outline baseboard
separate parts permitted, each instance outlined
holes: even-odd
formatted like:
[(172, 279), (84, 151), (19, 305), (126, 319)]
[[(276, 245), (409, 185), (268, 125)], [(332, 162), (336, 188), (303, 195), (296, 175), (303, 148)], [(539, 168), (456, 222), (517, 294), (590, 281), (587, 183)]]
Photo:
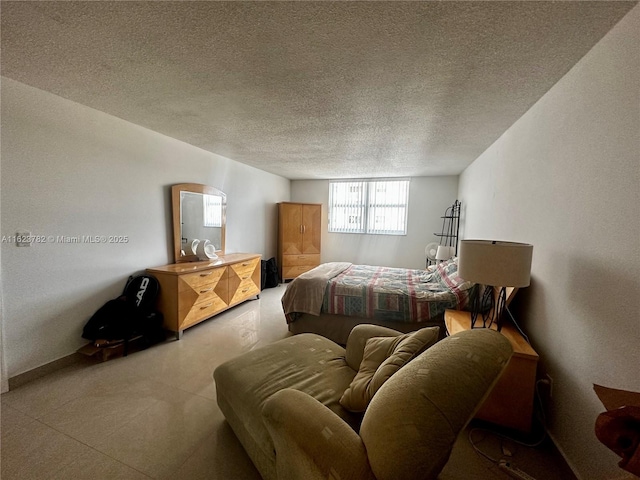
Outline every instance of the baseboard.
[(8, 381), (9, 390), (12, 390), (32, 381), (74, 364), (87, 361), (85, 356), (75, 352), (71, 354), (54, 361), (48, 363), (36, 368), (10, 378)]
[(582, 480), (582, 478), (573, 464), (567, 456), (554, 437), (549, 430), (545, 427), (547, 435), (554, 445), (560, 454), (564, 459), (570, 469), (578, 480)]

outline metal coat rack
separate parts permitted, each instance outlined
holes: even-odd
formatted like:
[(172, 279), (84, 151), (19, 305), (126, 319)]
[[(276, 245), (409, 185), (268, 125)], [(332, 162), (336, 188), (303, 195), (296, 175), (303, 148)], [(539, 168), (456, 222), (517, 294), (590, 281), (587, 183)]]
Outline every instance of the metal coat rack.
[[(441, 233), (434, 233), (435, 236), (439, 238), (439, 245), (453, 247), (455, 250), (455, 257), (458, 253), (458, 241), (460, 218), (460, 212), (461, 202), (457, 200), (451, 206), (446, 209), (444, 216), (442, 216), (443, 222)], [(428, 265), (436, 263), (435, 261), (428, 260)]]

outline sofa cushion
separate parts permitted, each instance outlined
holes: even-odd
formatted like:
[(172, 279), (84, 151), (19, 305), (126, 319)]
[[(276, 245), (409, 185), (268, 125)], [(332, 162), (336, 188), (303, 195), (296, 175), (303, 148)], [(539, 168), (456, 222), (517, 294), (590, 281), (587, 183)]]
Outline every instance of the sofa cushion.
[(367, 340), (364, 349), (363, 358), (358, 371), (353, 380), (340, 399), (340, 404), (346, 409), (352, 412), (361, 412), (365, 411), (370, 401), (381, 386), (406, 363), (432, 345), (438, 340), (439, 327), (428, 327), (414, 332), (392, 337), (374, 337)]
[(261, 418), (262, 407), (267, 399), (276, 392), (285, 388), (291, 388), (307, 393), (329, 408), (355, 428), (359, 428), (360, 416), (345, 410), (339, 403), (340, 396), (348, 386), (356, 372), (346, 364), (344, 348), (325, 338), (314, 334), (300, 334), (248, 352), (217, 367), (214, 373), (219, 404), (223, 403), (233, 409), (233, 413), (244, 426), (265, 454), (273, 456), (273, 444)]
[(358, 371), (362, 362), (366, 341), (374, 337), (395, 337), (407, 332), (402, 332), (377, 325), (371, 324), (359, 324), (352, 328), (346, 344), (346, 362), (354, 371)]

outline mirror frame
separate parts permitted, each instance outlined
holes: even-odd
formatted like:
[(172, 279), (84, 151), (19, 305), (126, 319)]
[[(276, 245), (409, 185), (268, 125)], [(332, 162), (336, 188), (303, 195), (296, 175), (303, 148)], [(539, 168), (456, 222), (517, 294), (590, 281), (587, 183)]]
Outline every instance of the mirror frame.
[(181, 256), (181, 209), (180, 207), (181, 193), (184, 192), (217, 195), (222, 197), (222, 215), (221, 238), (221, 248), (216, 250), (217, 255), (225, 255), (226, 212), (226, 194), (220, 190), (214, 187), (206, 185), (191, 183), (184, 183), (171, 186), (173, 225), (174, 253), (175, 263), (194, 261), (193, 255)]

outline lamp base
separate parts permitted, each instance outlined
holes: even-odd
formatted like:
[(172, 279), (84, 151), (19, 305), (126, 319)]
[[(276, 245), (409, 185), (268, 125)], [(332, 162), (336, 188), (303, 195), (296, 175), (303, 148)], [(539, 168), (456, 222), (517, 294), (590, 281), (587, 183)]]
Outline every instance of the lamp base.
[[(473, 288), (471, 303), (471, 328), (492, 328), (494, 322), (497, 330), (501, 332), (502, 324), (502, 317), (506, 304), (506, 287), (501, 287), (485, 286), (481, 296), (479, 292), (480, 285), (476, 284)], [(477, 324), (480, 317), (483, 325)], [(496, 287), (498, 290), (496, 294)]]

